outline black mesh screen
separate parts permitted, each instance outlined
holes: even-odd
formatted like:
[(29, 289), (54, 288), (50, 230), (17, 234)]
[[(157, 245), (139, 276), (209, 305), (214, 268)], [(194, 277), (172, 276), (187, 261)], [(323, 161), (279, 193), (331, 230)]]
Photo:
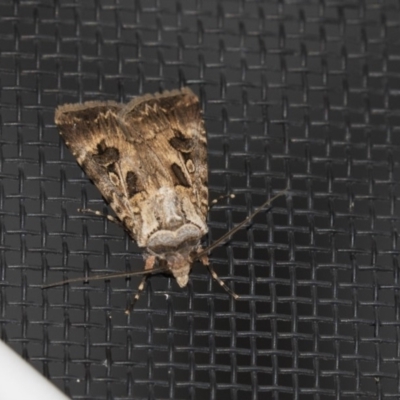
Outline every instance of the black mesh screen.
[[(55, 1), (0, 1), (0, 106), (1, 110), (0, 259), (0, 337), (73, 399), (400, 399), (399, 213), (397, 196), (399, 192), (400, 122), (400, 9), (398, 1), (285, 1), (127, 0)], [(144, 265), (141, 252), (120, 227), (98, 217), (81, 214), (76, 209), (84, 207), (107, 212), (107, 206), (60, 139), (53, 120), (55, 106), (68, 102), (109, 99), (126, 102), (136, 95), (189, 85), (201, 98), (209, 140), (210, 198), (233, 192), (237, 198), (220, 203), (210, 212), (208, 244), (238, 223), (267, 198), (289, 186), (288, 193), (276, 201), (272, 210), (259, 214), (249, 226), (211, 254), (211, 261), (218, 274), (242, 297), (235, 302), (198, 263), (194, 266), (189, 286), (181, 290), (172, 278), (153, 276), (131, 315), (126, 317), (124, 310), (141, 277), (75, 284), (42, 291), (42, 283), (112, 271), (140, 271)]]

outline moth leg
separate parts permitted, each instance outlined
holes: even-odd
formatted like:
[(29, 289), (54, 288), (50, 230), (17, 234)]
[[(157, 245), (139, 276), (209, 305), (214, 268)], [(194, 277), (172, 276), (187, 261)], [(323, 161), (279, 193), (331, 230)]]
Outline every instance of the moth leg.
[(115, 223), (121, 226), (122, 226), (122, 223), (116, 218), (110, 215), (102, 213), (100, 211), (88, 209), (78, 209), (78, 212), (92, 214), (105, 218), (106, 218), (111, 222)]
[[(239, 296), (234, 292), (225, 284), (223, 280), (221, 280), (213, 268), (210, 264), (209, 259), (207, 255), (202, 255), (199, 259), (202, 263), (203, 265), (207, 266), (208, 269), (213, 279), (217, 281), (223, 289), (227, 291), (235, 300), (239, 298)], [(201, 253), (203, 250), (200, 246), (197, 250), (198, 253)]]
[(147, 271), (153, 269), (155, 264), (156, 258), (155, 256), (150, 256), (146, 259), (145, 264), (145, 268), (144, 266), (145, 271)]
[[(146, 275), (143, 275), (142, 279), (138, 287), (137, 292), (133, 297), (130, 303), (130, 304), (125, 311), (125, 314), (129, 315), (132, 311), (135, 305), (143, 291), (148, 277), (148, 274), (144, 274)], [(151, 256), (146, 259), (145, 266), (144, 270), (149, 270), (154, 268), (155, 260), (155, 256)]]
[(135, 305), (144, 289), (146, 284), (146, 282), (148, 275), (143, 275), (142, 279), (138, 287), (137, 292), (132, 298), (130, 304), (125, 311), (125, 314), (128, 315), (131, 313)]
[(211, 265), (207, 265), (207, 267), (210, 273), (214, 280), (216, 280), (225, 291), (227, 291), (236, 301), (239, 297), (239, 295), (238, 295), (234, 292), (225, 284), (223, 280), (221, 280)]
[(209, 204), (208, 210), (209, 210), (219, 202), (224, 199), (226, 199), (231, 198), (231, 199), (235, 198), (235, 195), (233, 194), (228, 194), (226, 195), (222, 195), (211, 201), (210, 206)]
[[(200, 257), (199, 260), (203, 265), (208, 266), (210, 265), (209, 259), (207, 255), (204, 255)], [(201, 250), (203, 249), (198, 249)]]

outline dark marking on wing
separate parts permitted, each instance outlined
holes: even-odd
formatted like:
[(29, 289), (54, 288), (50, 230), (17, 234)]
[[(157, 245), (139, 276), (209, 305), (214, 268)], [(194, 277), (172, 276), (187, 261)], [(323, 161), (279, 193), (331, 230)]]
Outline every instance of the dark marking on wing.
[(194, 142), (192, 139), (184, 137), (184, 135), (178, 130), (174, 130), (174, 134), (175, 136), (169, 140), (170, 145), (176, 149), (177, 150), (183, 153), (187, 153), (192, 151), (194, 147)]
[(190, 187), (190, 185), (185, 176), (184, 173), (181, 168), (178, 164), (175, 163), (171, 165), (171, 167), (172, 171), (176, 177), (180, 185), (187, 187)]
[(115, 165), (117, 164), (113, 163), (106, 166), (108, 174), (109, 173), (113, 173), (118, 175), (118, 173)]
[(118, 161), (120, 157), (120, 154), (118, 149), (114, 147), (107, 147), (104, 140), (102, 140), (97, 146), (98, 153), (93, 155), (93, 159), (100, 165), (107, 165), (112, 164)]
[(129, 198), (133, 197), (134, 195), (140, 191), (138, 188), (137, 175), (132, 171), (128, 171), (126, 175), (126, 184)]

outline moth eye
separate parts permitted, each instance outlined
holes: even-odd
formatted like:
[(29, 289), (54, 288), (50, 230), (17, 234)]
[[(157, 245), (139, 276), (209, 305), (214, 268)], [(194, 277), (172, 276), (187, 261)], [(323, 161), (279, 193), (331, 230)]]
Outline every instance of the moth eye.
[(190, 185), (184, 173), (181, 168), (178, 164), (175, 163), (171, 165), (171, 168), (180, 185), (187, 187), (190, 187)]
[(132, 171), (128, 171), (126, 175), (126, 184), (129, 198), (133, 197), (136, 193), (140, 192), (138, 185), (138, 179), (136, 174)]
[(174, 129), (174, 134), (175, 136), (169, 140), (170, 145), (177, 150), (184, 153), (187, 153), (192, 151), (194, 147), (194, 142), (191, 138), (187, 138), (178, 130)]

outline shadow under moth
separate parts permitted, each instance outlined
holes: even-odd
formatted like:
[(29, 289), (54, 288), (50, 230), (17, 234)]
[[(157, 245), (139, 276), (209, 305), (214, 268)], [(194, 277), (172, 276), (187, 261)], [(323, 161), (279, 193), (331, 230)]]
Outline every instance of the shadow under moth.
[[(114, 102), (100, 102), (92, 101), (81, 104), (68, 104), (58, 107), (55, 114), (55, 122), (65, 143), (89, 178), (93, 181), (115, 213), (117, 218), (138, 246), (144, 249), (145, 266), (142, 280), (130, 310), (144, 287), (147, 274), (158, 272), (168, 272), (172, 274), (181, 288), (187, 285), (192, 263), (197, 260), (208, 266), (211, 274), (229, 293), (238, 298), (218, 277), (208, 262), (207, 253), (227, 239), (274, 199), (267, 201), (251, 215), (208, 248), (201, 248), (201, 239), (207, 232), (208, 194), (207, 141), (199, 98), (187, 87), (180, 90), (167, 91), (153, 95), (145, 95), (134, 99), (125, 105)], [(136, 273), (87, 278), (89, 280), (132, 275)], [(47, 286), (53, 286), (78, 280), (74, 279)]]

